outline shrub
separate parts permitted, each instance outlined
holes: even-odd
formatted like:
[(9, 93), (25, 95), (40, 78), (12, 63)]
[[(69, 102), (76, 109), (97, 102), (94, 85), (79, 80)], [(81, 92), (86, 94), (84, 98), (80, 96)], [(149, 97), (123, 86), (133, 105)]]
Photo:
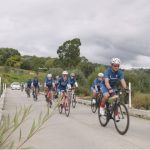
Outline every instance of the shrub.
[(135, 93), (132, 99), (132, 103), (133, 107), (137, 108), (138, 109), (146, 109), (146, 110), (150, 109), (150, 94), (146, 94), (138, 92), (139, 93)]

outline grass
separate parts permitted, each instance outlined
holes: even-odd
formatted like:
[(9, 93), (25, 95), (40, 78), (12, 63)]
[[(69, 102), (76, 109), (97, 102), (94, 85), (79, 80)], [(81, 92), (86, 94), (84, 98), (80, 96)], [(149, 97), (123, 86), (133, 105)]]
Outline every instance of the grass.
[(138, 93), (140, 92), (136, 93), (135, 93), (132, 99), (132, 103), (133, 107), (138, 108), (136, 109), (141, 109), (150, 110), (150, 94), (146, 93), (148, 94), (142, 93)]

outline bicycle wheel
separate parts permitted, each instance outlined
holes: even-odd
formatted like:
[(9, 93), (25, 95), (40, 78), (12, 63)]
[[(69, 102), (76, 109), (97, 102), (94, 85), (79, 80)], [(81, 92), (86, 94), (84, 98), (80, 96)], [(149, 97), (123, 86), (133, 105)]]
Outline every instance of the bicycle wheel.
[[(129, 114), (126, 106), (124, 105), (126, 104), (121, 103), (117, 104), (117, 105), (114, 111), (114, 122), (116, 130), (120, 133), (119, 134), (123, 135), (128, 131), (129, 125)], [(116, 120), (116, 115), (118, 115), (119, 119), (119, 120), (120, 121)]]
[(74, 94), (73, 93), (72, 100), (72, 107), (75, 108), (76, 106), (76, 98)]
[(67, 117), (69, 116), (70, 112), (70, 99), (67, 105), (67, 102), (65, 105), (65, 113)]
[(109, 118), (108, 113), (109, 111), (106, 107), (105, 110), (105, 115), (101, 115), (100, 112), (100, 107), (98, 107), (98, 115), (99, 121), (101, 125), (101, 126), (105, 127), (108, 123), (109, 122)]
[(96, 100), (97, 99), (91, 99), (91, 109), (93, 113), (95, 113), (97, 109)]
[(58, 109), (59, 109), (59, 113), (62, 114), (63, 109), (63, 105), (61, 104), (59, 104)]

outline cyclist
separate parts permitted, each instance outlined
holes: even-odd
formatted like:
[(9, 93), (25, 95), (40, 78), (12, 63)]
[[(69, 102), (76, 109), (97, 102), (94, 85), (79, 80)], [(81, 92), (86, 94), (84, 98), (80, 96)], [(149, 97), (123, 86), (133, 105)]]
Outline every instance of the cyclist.
[(55, 88), (54, 87), (55, 93), (55, 98), (58, 98), (58, 88), (59, 80), (59, 76), (56, 76), (54, 80)]
[[(124, 76), (123, 71), (122, 71), (119, 69), (120, 65), (121, 62), (119, 58), (112, 58), (111, 61), (111, 67), (108, 68), (104, 73), (104, 81), (102, 85), (101, 86), (101, 90), (103, 94), (102, 103), (101, 101), (100, 110), (100, 114), (103, 115), (105, 114), (105, 109), (104, 109), (106, 101), (107, 101), (109, 97), (114, 97), (114, 99), (116, 95), (115, 91), (116, 87), (118, 81), (120, 81), (123, 88), (126, 89), (127, 89), (127, 87), (126, 83), (124, 79)], [(119, 121), (119, 117), (116, 111), (116, 121)]]
[(24, 83), (22, 81), (21, 86), (21, 91), (25, 90), (24, 89)]
[(25, 90), (27, 94), (28, 97), (30, 97), (30, 93), (32, 81), (31, 79), (28, 79), (27, 83), (25, 85)]
[(53, 98), (53, 92), (52, 91), (54, 88), (55, 87), (54, 82), (52, 78), (52, 74), (47, 74), (47, 76), (45, 80), (44, 86), (45, 90), (45, 96), (47, 101), (47, 95), (50, 90), (51, 93), (51, 101)]
[[(35, 94), (36, 94), (38, 95), (39, 91), (39, 81), (37, 76), (36, 75), (32, 81), (32, 82), (31, 86), (33, 90), (33, 94), (32, 92), (34, 98), (35, 98)], [(37, 93), (35, 93), (35, 92), (36, 92)]]
[(62, 73), (62, 77), (60, 78), (58, 84), (59, 82), (58, 87), (58, 88), (60, 92), (62, 98), (61, 103), (62, 106), (65, 101), (68, 105), (68, 100), (67, 102), (65, 97), (68, 97), (67, 94), (68, 96), (67, 92), (67, 88), (71, 88), (71, 86), (69, 82), (68, 73), (67, 71), (63, 71)]
[(71, 73), (70, 78), (70, 82), (71, 88), (79, 87), (78, 86), (78, 82), (77, 84), (75, 73)]
[(104, 74), (102, 73), (98, 73), (97, 77), (93, 82), (93, 83), (91, 87), (91, 91), (93, 92), (93, 98), (96, 98), (96, 95), (99, 90), (100, 92), (100, 85), (104, 79)]

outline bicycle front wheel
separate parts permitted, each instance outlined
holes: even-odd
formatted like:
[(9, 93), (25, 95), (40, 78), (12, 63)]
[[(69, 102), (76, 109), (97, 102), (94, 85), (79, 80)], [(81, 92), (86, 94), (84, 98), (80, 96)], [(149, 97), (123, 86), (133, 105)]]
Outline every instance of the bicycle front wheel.
[(75, 95), (73, 95), (72, 100), (72, 107), (75, 108), (76, 106), (76, 99)]
[(103, 115), (100, 114), (100, 107), (98, 107), (98, 115), (99, 121), (102, 127), (103, 126), (104, 127), (108, 124), (109, 120), (107, 111), (108, 111), (106, 107), (105, 110), (105, 114)]
[(96, 100), (97, 99), (91, 99), (91, 109), (93, 113), (95, 113), (97, 109)]
[(59, 109), (59, 113), (62, 114), (63, 109), (63, 105), (61, 104), (59, 104), (58, 109)]
[(68, 105), (66, 102), (65, 107), (65, 113), (67, 117), (69, 116), (70, 112), (70, 102), (68, 102)]
[[(117, 104), (117, 105), (114, 111), (114, 122), (116, 130), (120, 133), (119, 134), (123, 135), (128, 131), (129, 125), (129, 115), (127, 107), (124, 105), (126, 104), (121, 103)], [(117, 116), (118, 114), (117, 118), (118, 117), (116, 120), (116, 114)]]

